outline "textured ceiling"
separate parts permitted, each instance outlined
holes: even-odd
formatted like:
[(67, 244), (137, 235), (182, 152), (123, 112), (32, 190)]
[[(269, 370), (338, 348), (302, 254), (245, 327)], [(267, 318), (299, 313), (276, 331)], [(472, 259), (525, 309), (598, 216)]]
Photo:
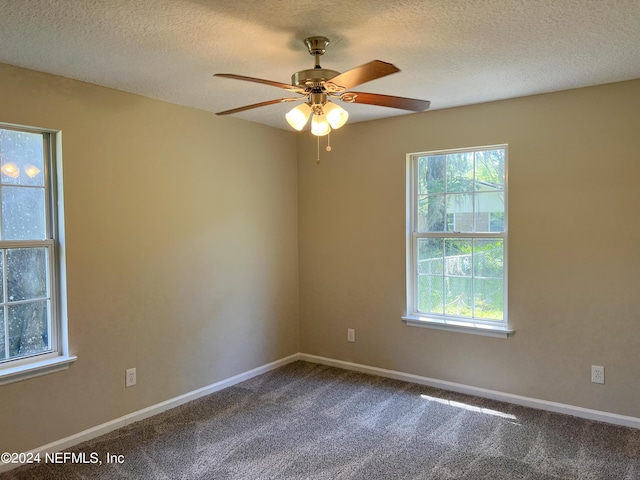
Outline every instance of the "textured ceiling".
[[(618, 81), (640, 78), (640, 0), (339, 0), (306, 1), (293, 0), (0, 0), (0, 62), (55, 74), (213, 112), (291, 95), (274, 87), (211, 76), (215, 73), (233, 73), (289, 83), (293, 72), (314, 67), (312, 58), (301, 41), (309, 35), (329, 36), (331, 43), (322, 59), (322, 67), (342, 72), (375, 59), (393, 63), (401, 72), (366, 84), (356, 90), (432, 100), (431, 109), (437, 109)], [(277, 104), (234, 115), (240, 118), (289, 129), (283, 117), (293, 104)], [(350, 113), (350, 123), (403, 114), (403, 110), (365, 105), (344, 105)]]

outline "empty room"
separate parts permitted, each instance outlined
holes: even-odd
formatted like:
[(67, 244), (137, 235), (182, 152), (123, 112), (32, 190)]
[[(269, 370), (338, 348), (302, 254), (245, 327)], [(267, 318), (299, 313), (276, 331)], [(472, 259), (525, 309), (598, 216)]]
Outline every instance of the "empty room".
[(387, 1), (109, 0), (0, 0), (0, 479), (489, 479), (493, 480), (640, 479), (640, 6), (636, 0), (425, 0)]

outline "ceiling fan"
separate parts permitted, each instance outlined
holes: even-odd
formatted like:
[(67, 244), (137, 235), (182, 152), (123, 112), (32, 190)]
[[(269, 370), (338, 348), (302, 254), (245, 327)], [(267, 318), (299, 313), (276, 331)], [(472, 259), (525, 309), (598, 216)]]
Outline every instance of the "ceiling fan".
[(304, 100), (302, 104), (296, 107), (286, 114), (287, 122), (297, 130), (302, 130), (313, 113), (311, 132), (317, 136), (325, 136), (333, 129), (340, 128), (348, 120), (348, 112), (332, 101), (336, 99), (348, 103), (356, 103), (383, 106), (418, 112), (429, 109), (430, 101), (388, 95), (350, 91), (356, 86), (400, 71), (396, 66), (386, 62), (375, 60), (342, 73), (321, 67), (320, 60), (330, 42), (328, 38), (320, 36), (305, 38), (304, 43), (311, 55), (315, 56), (315, 65), (313, 69), (301, 70), (292, 75), (291, 85), (274, 81), (232, 74), (218, 73), (213, 76), (259, 83), (274, 86), (303, 96), (299, 97), (276, 99), (219, 112), (216, 115), (227, 115), (274, 104)]

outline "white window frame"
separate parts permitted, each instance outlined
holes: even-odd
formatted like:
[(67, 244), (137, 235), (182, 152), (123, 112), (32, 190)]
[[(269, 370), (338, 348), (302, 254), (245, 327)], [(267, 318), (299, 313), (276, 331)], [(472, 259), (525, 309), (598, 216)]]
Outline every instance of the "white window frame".
[[(12, 124), (0, 123), (0, 128), (43, 135), (44, 153), (46, 239), (39, 241), (0, 241), (0, 254), (4, 254), (4, 249), (24, 247), (45, 247), (48, 253), (50, 313), (50, 325), (49, 338), (51, 349), (46, 352), (0, 362), (0, 385), (14, 382), (66, 369), (77, 359), (69, 354), (66, 295), (66, 270), (64, 260), (64, 220), (62, 178), (61, 132), (57, 130), (44, 129)], [(5, 318), (5, 324), (9, 320)]]
[[(508, 192), (508, 146), (504, 144), (495, 145), (411, 153), (406, 156), (407, 175), (406, 234), (406, 268), (407, 310), (402, 319), (407, 325), (503, 338), (506, 338), (515, 333), (508, 323)], [(492, 149), (504, 149), (505, 153), (504, 217), (504, 231), (488, 233), (434, 232), (422, 233), (418, 232), (417, 191), (418, 164), (416, 160), (420, 157), (482, 151)], [(419, 238), (467, 238), (471, 239), (494, 238), (500, 238), (504, 241), (503, 275), (504, 301), (502, 321), (476, 319), (450, 315), (426, 314), (418, 311), (417, 304), (417, 247)]]

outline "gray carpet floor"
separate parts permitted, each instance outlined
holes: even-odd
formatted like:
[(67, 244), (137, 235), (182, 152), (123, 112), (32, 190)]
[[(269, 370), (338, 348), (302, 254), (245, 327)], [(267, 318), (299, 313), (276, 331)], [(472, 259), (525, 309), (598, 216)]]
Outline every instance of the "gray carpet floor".
[(77, 446), (71, 451), (89, 456), (95, 451), (102, 461), (107, 453), (123, 455), (124, 462), (98, 465), (65, 463), (21, 467), (1, 475), (0, 480), (13, 479), (185, 479), (348, 479), (352, 480), (403, 479), (446, 479), (537, 480), (582, 479), (640, 480), (640, 431), (440, 390), (424, 386), (303, 362), (296, 362)]

